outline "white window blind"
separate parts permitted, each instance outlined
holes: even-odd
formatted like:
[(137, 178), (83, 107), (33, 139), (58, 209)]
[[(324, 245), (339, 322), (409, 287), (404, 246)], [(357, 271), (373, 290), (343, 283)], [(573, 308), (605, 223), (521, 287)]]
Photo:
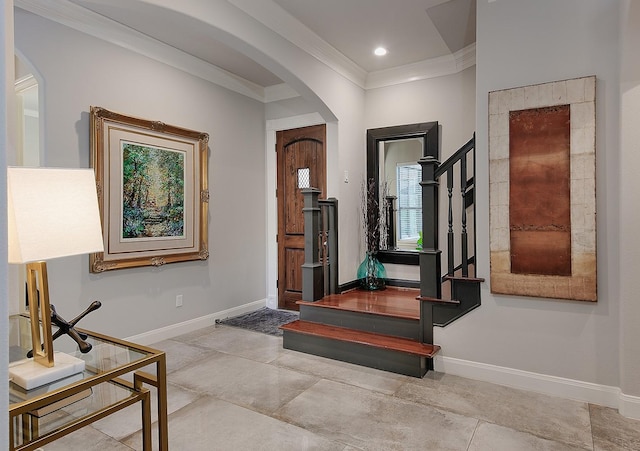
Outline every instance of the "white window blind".
[(421, 165), (413, 163), (397, 164), (397, 185), (398, 207), (398, 236), (399, 240), (417, 240), (419, 236), (418, 232), (422, 230), (422, 209), (421, 188), (420, 184), (421, 178)]

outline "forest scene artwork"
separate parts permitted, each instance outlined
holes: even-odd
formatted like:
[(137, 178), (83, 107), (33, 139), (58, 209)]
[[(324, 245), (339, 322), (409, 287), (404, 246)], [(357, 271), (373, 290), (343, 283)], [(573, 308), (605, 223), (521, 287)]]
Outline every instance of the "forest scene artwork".
[(99, 107), (91, 106), (91, 135), (92, 163), (96, 178), (96, 187), (102, 222), (104, 251), (90, 255), (90, 269), (92, 273), (145, 266), (161, 267), (167, 264), (208, 259), (208, 209), (209, 199), (208, 176), (209, 135), (205, 132), (188, 129), (160, 122), (128, 116)]
[(184, 197), (185, 169), (185, 156), (183, 152), (126, 142), (122, 142), (122, 188), (122, 240), (176, 237), (184, 237), (185, 212)]

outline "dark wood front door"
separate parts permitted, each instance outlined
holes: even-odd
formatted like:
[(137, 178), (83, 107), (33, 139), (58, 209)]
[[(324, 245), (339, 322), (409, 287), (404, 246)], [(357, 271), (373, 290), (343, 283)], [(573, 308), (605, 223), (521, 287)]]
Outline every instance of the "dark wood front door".
[(298, 310), (296, 302), (302, 298), (302, 273), (301, 266), (304, 262), (304, 229), (302, 188), (308, 186), (321, 190), (320, 198), (326, 198), (325, 124), (277, 132), (276, 136), (277, 168), (278, 230), (278, 308)]

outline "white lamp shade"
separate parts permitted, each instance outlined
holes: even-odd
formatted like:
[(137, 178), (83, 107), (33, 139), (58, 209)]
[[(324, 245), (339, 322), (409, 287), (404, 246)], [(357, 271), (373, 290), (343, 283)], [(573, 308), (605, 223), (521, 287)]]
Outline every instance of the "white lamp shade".
[(25, 263), (87, 253), (103, 251), (103, 240), (94, 173), (92, 169), (33, 168), (18, 167), (8, 167), (7, 171), (8, 213), (8, 263)]

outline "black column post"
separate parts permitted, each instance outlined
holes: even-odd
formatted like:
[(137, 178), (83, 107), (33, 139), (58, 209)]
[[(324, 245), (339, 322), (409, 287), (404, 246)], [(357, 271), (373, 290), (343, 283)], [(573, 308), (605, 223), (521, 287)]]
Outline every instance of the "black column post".
[(324, 296), (324, 290), (322, 264), (319, 259), (319, 247), (320, 217), (321, 211), (318, 200), (321, 191), (315, 188), (307, 188), (302, 190), (304, 198), (304, 205), (303, 209), (304, 219), (304, 252), (305, 260), (302, 266), (302, 300), (307, 301), (316, 301), (320, 299)]
[(387, 250), (396, 250), (396, 232), (395, 227), (396, 223), (395, 218), (395, 201), (398, 197), (390, 195), (385, 197), (386, 203), (386, 211), (387, 233)]
[[(422, 188), (422, 215), (423, 245), (419, 255), (420, 271), (420, 296), (426, 298), (441, 298), (441, 252), (438, 248), (438, 183), (435, 177), (435, 172), (440, 164), (434, 156), (427, 156), (420, 159), (418, 163), (422, 166), (422, 180), (420, 184)], [(433, 344), (433, 305), (429, 302), (421, 301), (421, 339), (423, 343)]]

